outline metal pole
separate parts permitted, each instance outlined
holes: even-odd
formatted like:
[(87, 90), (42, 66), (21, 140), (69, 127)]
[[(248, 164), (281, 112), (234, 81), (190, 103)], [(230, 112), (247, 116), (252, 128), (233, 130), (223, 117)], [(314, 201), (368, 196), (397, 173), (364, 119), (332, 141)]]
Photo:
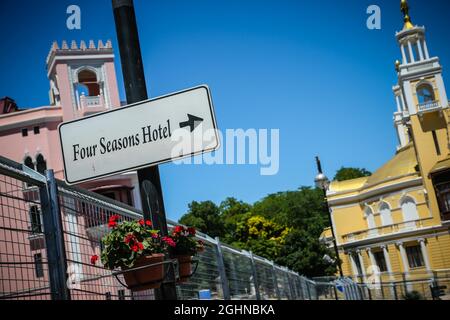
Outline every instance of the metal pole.
[(46, 186), (40, 187), (40, 197), (42, 214), (48, 263), (49, 280), (51, 289), (51, 294), (52, 300), (70, 300), (70, 293), (67, 286), (67, 266), (63, 230), (57, 191), (57, 186), (53, 170), (46, 170)]
[(224, 300), (231, 300), (230, 292), (227, 279), (225, 266), (223, 256), (222, 250), (219, 237), (216, 237), (216, 247), (217, 261), (219, 274), (221, 282)]
[[(343, 274), (341, 262), (337, 245), (336, 238), (332, 222), (331, 212), (329, 207), (328, 202), (326, 191), (326, 188), (322, 188), (324, 203), (325, 208), (327, 212), (330, 227), (332, 235), (334, 249), (337, 261), (338, 268), (340, 276), (341, 277), (345, 276)], [(323, 174), (322, 169), (321, 163), (319, 157), (316, 156), (316, 161), (317, 167), (319, 174)]]
[(279, 299), (280, 301), (281, 297), (279, 289), (278, 284), (277, 274), (274, 262), (272, 260), (271, 262), (273, 273), (273, 281), (275, 290), (277, 297), (278, 301)]
[[(113, 9), (120, 54), (123, 75), (127, 101), (128, 104), (137, 102), (148, 99), (138, 33), (133, 1), (131, 0), (112, 0)], [(151, 219), (155, 229), (159, 229), (162, 235), (167, 235), (168, 233), (160, 176), (158, 166), (137, 170), (143, 211), (145, 219)], [(167, 279), (168, 281), (162, 284), (160, 289), (154, 291), (157, 300), (176, 300), (177, 298), (175, 279), (173, 268), (169, 268)], [(144, 191), (144, 185), (149, 183), (154, 187), (155, 191), (151, 201), (146, 201), (150, 193)]]
[(256, 268), (253, 255), (251, 251), (249, 252), (249, 256), (251, 264), (253, 279), (255, 290), (256, 300), (261, 300), (259, 289), (259, 283), (258, 281)]

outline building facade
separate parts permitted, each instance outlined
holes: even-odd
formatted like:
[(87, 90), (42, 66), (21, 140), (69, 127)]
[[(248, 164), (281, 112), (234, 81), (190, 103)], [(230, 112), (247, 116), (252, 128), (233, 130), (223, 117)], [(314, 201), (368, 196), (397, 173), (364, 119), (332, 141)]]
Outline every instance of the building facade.
[[(440, 272), (450, 269), (450, 140), (449, 131), (450, 111), (439, 58), (432, 55), (428, 49), (425, 28), (412, 24), (407, 2), (403, 0), (400, 5), (404, 16), (404, 27), (396, 36), (402, 59), (396, 62), (398, 82), (393, 88), (397, 109), (393, 116), (399, 143), (395, 156), (370, 176), (341, 182), (334, 181), (329, 186), (327, 197), (332, 217), (332, 227), (335, 233), (344, 275), (354, 277), (360, 281), (370, 282), (372, 274), (380, 274), (382, 282), (413, 280), (433, 276)], [(321, 239), (330, 243), (332, 230), (326, 229)], [(409, 290), (414, 289), (411, 283)]]
[[(56, 177), (60, 179), (64, 178), (62, 155), (58, 132), (58, 125), (63, 122), (119, 107), (121, 106), (115, 70), (113, 49), (110, 41), (104, 43), (100, 40), (96, 45), (92, 40), (87, 43), (83, 41), (79, 44), (72, 40), (70, 45), (64, 40), (60, 46), (54, 42), (47, 57), (46, 64), (47, 74), (49, 81), (49, 105), (20, 110), (11, 98), (4, 98), (0, 100), (0, 152), (2, 156), (24, 164), (29, 167), (43, 173), (47, 167), (54, 169)], [(136, 172), (132, 172), (103, 179), (94, 182), (84, 183), (82, 187), (136, 207), (140, 209), (140, 197)]]

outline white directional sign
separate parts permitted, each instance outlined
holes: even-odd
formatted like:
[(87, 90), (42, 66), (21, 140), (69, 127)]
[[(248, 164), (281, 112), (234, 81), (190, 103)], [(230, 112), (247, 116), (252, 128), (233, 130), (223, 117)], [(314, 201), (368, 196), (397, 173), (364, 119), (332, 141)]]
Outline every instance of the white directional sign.
[(59, 131), (65, 171), (65, 178), (68, 184), (72, 184), (146, 167), (210, 151), (216, 150), (219, 146), (219, 141), (213, 107), (209, 90), (207, 86), (201, 86), (126, 106), (105, 112), (63, 123), (59, 127)]

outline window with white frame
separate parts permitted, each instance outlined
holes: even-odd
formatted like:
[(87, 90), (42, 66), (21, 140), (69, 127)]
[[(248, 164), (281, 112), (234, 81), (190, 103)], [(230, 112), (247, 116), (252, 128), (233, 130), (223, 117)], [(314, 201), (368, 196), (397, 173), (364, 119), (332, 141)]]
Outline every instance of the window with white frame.
[(419, 215), (418, 213), (416, 204), (414, 200), (410, 197), (404, 197), (401, 202), (401, 208), (404, 222), (415, 221), (419, 219)]
[(389, 206), (386, 202), (382, 202), (379, 208), (380, 212), (381, 222), (383, 226), (388, 226), (393, 224), (393, 222), (391, 210)]

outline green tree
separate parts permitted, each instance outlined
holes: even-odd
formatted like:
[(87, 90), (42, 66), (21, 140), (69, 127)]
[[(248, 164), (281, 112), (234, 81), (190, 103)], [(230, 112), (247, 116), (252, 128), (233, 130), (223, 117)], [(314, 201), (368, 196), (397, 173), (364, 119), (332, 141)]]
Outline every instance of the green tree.
[(371, 174), (372, 173), (364, 168), (343, 167), (341, 167), (336, 173), (334, 180), (338, 181), (342, 181), (354, 179), (362, 177), (370, 176)]
[(319, 238), (325, 227), (329, 226), (327, 213), (324, 206), (324, 202), (322, 190), (302, 186), (299, 190), (295, 191), (282, 192), (268, 196), (254, 205), (253, 210), (253, 214), (261, 215), (278, 223), (293, 229), (286, 237), (280, 252), (280, 256), (275, 261), (290, 268), (295, 271), (308, 276), (325, 275), (333, 274), (336, 268), (324, 261), (323, 256), (327, 254), (332, 257), (334, 257), (333, 253), (320, 242)]
[(260, 216), (249, 213), (243, 217), (236, 225), (235, 240), (232, 244), (241, 248), (252, 251), (255, 254), (273, 260), (279, 256), (281, 249), (290, 230), (291, 229), (278, 224), (273, 221)]
[(207, 234), (212, 237), (217, 237), (215, 236), (223, 237), (225, 233), (225, 229), (224, 224), (220, 216), (220, 210), (218, 206), (211, 201), (205, 201), (201, 202), (193, 201), (188, 205), (189, 209), (187, 213), (180, 218), (179, 223), (196, 228), (200, 231)]
[(232, 197), (229, 197), (222, 201), (219, 207), (220, 212), (220, 216), (224, 224), (225, 229), (223, 241), (227, 243), (232, 243), (236, 238), (236, 229), (238, 222), (242, 220), (243, 217), (251, 211), (252, 206), (242, 201), (240, 201)]

